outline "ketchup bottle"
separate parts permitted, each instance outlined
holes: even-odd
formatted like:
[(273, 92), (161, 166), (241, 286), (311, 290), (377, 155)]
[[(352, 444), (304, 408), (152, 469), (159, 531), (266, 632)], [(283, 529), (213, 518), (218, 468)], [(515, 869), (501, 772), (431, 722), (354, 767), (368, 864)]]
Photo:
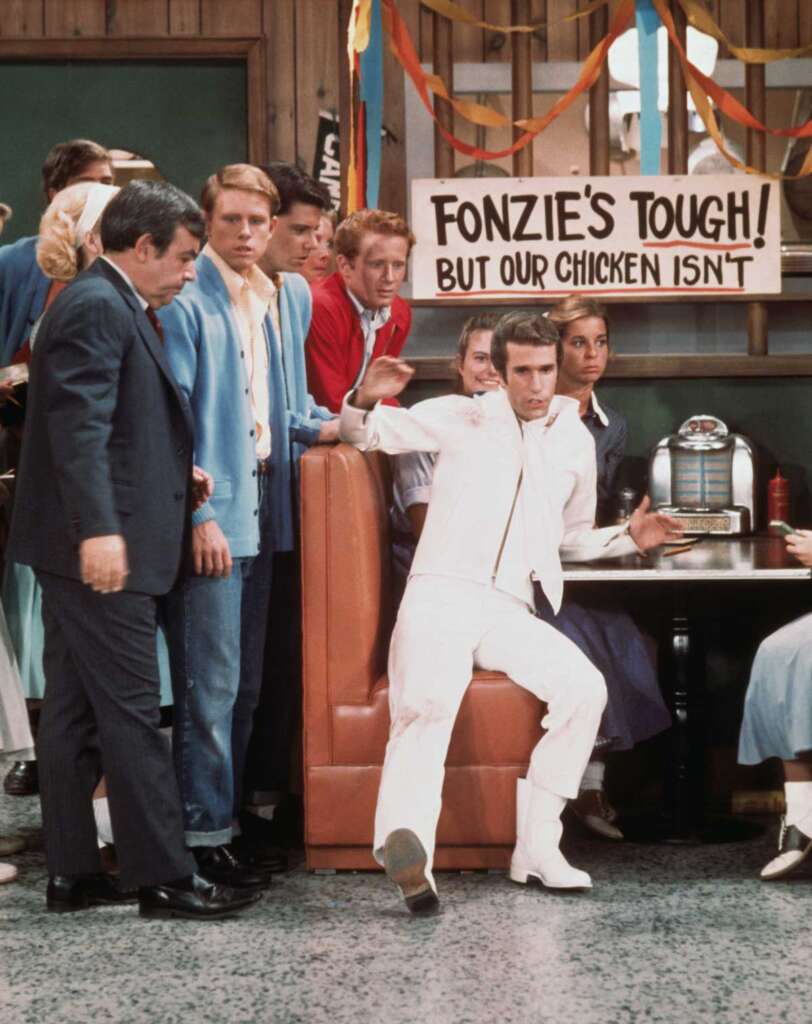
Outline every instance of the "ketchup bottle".
[(775, 475), (768, 483), (767, 506), (768, 520), (780, 520), (788, 522), (790, 518), (790, 496), (789, 481), (781, 475), (779, 466)]

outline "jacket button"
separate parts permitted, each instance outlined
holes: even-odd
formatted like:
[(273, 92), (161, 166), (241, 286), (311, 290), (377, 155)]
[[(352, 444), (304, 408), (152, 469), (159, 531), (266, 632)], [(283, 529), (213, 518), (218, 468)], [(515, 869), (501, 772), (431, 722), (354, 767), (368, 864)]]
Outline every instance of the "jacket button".
[(252, 428), (249, 432), (249, 436), (254, 438), (254, 434), (255, 432)]
[(255, 509), (253, 512), (253, 515), (256, 516), (258, 515), (258, 510)]
[(257, 476), (257, 472), (258, 471), (254, 470), (252, 472), (252, 477), (256, 477)]
[(183, 446), (179, 446), (176, 451), (176, 453), (179, 457), (183, 457), (185, 454), (185, 449)]
[(175, 501), (179, 501), (183, 500), (185, 496), (184, 492), (178, 492), (180, 491), (176, 492), (175, 491), (174, 497)]

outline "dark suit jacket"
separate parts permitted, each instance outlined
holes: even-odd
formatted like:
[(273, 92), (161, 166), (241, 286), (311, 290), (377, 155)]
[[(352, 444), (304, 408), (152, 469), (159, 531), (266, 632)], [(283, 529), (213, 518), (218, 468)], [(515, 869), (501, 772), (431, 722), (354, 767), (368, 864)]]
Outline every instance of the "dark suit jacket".
[(125, 589), (157, 595), (168, 591), (177, 579), (188, 534), (193, 427), (189, 405), (176, 384), (155, 331), (126, 282), (104, 260), (98, 260), (57, 297), (43, 319), (32, 357), (26, 421), (7, 558), (59, 575), (79, 578), (78, 547), (82, 539), (120, 533), (126, 540), (130, 572)]

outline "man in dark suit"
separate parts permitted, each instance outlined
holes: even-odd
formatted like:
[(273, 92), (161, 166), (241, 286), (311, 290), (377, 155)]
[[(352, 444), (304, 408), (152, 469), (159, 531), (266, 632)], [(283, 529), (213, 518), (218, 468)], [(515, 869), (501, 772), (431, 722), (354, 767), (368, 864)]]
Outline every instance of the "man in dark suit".
[(194, 262), (205, 226), (200, 211), (190, 198), (168, 183), (131, 182), (108, 204), (101, 225), (105, 254), (56, 299), (43, 320), (32, 358), (28, 410), (8, 557), (34, 568), (42, 586), (47, 688), (38, 741), (42, 803), (49, 873), (48, 908), (68, 911), (129, 898), (101, 869), (91, 796), (104, 770), (123, 886), (138, 889), (141, 914), (210, 917), (241, 910), (260, 897), (212, 884), (196, 874), (196, 863), (184, 846), (181, 807), (168, 746), (159, 731), (159, 682), (155, 636), (158, 599), (172, 588), (180, 573), (190, 526), (192, 478), (192, 424), (189, 406), (175, 383), (156, 327), (154, 309), (170, 302), (195, 275)]

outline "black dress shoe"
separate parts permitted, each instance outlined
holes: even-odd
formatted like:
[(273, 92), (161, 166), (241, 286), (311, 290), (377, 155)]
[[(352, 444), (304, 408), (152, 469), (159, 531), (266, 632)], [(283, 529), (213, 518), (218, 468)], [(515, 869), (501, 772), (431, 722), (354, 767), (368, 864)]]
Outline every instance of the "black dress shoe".
[(199, 874), (208, 881), (232, 888), (243, 890), (267, 889), (271, 882), (271, 872), (256, 867), (240, 863), (228, 847), (224, 845), (215, 847), (193, 847), (192, 851), (197, 862)]
[(3, 787), (6, 794), (16, 796), (25, 796), (36, 795), (39, 791), (38, 766), (36, 761), (15, 761), (5, 777)]
[(256, 841), (246, 835), (234, 836), (229, 848), (239, 863), (273, 874), (285, 873), (288, 869), (289, 861), (286, 852), (275, 846), (269, 846)]
[(218, 919), (244, 911), (261, 899), (262, 894), (255, 890), (238, 890), (212, 882), (197, 873), (188, 878), (156, 886), (142, 887), (139, 891), (139, 914), (144, 917), (173, 917), (195, 919)]
[(138, 892), (121, 890), (115, 878), (105, 873), (63, 876), (57, 875), (49, 878), (46, 897), (47, 909), (52, 912), (69, 912), (87, 909), (94, 906), (130, 903), (136, 900)]

